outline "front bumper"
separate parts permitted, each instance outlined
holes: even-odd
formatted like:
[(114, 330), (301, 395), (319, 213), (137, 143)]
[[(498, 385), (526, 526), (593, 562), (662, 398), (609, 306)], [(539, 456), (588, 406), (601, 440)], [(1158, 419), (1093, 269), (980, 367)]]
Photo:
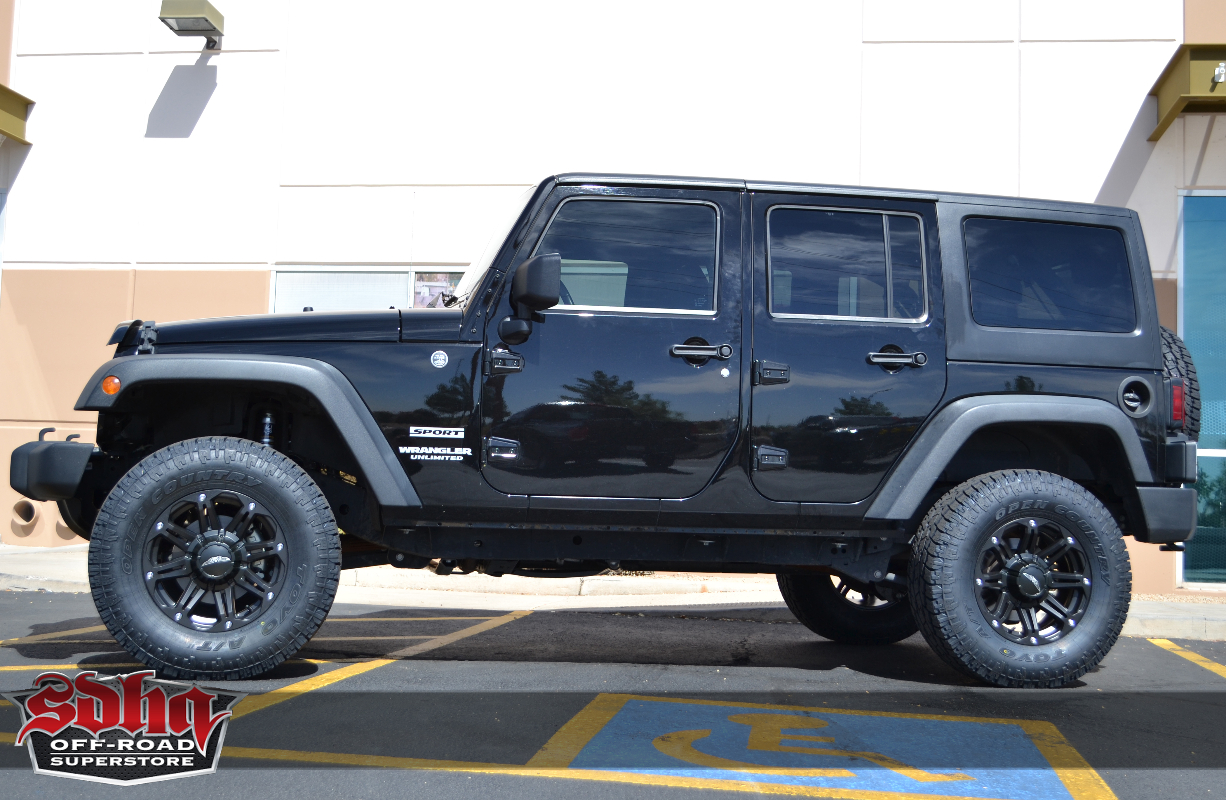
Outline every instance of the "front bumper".
[(1147, 529), (1144, 537), (1138, 533), (1135, 538), (1139, 541), (1151, 543), (1172, 543), (1190, 540), (1195, 532), (1197, 521), (1197, 493), (1195, 489), (1187, 488), (1152, 487), (1137, 487)]
[(12, 452), (10, 467), (10, 486), (25, 497), (38, 501), (66, 500), (74, 497), (95, 446), (86, 443), (62, 441), (40, 441), (24, 443)]

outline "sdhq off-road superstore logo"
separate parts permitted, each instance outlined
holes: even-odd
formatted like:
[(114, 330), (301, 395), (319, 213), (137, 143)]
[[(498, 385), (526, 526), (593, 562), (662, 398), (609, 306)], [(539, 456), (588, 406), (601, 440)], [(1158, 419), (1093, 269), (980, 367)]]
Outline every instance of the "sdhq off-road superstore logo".
[(232, 706), (246, 694), (201, 688), (193, 685), (155, 679), (153, 670), (106, 678), (88, 670), (72, 678), (52, 671), (38, 676), (30, 690), (3, 694), (20, 709), (21, 725), (15, 744), (28, 746), (35, 772), (119, 785), (135, 784), (215, 772)]

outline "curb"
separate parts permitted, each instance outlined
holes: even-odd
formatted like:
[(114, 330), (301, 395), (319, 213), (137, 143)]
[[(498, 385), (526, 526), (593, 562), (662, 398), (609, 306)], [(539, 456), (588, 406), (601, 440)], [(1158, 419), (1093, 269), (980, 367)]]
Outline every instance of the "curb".
[(579, 578), (534, 578), (510, 575), (495, 577), (479, 574), (439, 576), (426, 570), (406, 570), (388, 566), (382, 566), (342, 572), (341, 585), (366, 588), (397, 589), (413, 591), (455, 592), (509, 595), (550, 596), (618, 596), (695, 594), (758, 591), (778, 591), (774, 576), (744, 578), (669, 578), (630, 576), (598, 576)]

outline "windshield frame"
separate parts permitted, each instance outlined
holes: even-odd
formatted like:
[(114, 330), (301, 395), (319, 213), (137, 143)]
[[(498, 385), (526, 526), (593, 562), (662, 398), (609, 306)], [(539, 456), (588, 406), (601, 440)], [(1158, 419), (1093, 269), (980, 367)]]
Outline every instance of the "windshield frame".
[(467, 310), (470, 299), (474, 296), (502, 252), (505, 244), (524, 219), (525, 214), (532, 206), (543, 184), (528, 186), (515, 200), (512, 212), (494, 229), (479, 257), (465, 271), (453, 295), (448, 295), (443, 301), (443, 307), (459, 310)]

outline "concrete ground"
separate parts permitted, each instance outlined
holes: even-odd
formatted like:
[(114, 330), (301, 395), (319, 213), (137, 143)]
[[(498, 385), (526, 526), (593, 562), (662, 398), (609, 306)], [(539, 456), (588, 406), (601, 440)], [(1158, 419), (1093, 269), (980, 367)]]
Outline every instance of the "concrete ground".
[[(1017, 800), (1206, 797), (1222, 795), (1226, 762), (1226, 643), (1124, 637), (1097, 670), (1066, 690), (1005, 691), (974, 685), (939, 661), (918, 636), (890, 647), (847, 647), (819, 639), (777, 605), (713, 603), (710, 592), (676, 596), (668, 607), (655, 598), (572, 597), (571, 602), (604, 602), (605, 608), (507, 608), (502, 595), (434, 591), (432, 604), (340, 602), (306, 650), (262, 679), (228, 684), (252, 695), (235, 709), (218, 773), (135, 787), (113, 787), (33, 774), (26, 749), (0, 746), (0, 782), (6, 797), (96, 798), (161, 796), (169, 789), (181, 798), (320, 797), (371, 798), (429, 792), (432, 797), (469, 797), (482, 793), (511, 797), (690, 797), (709, 792), (855, 798), (987, 797)], [(3, 591), (0, 600), (0, 691), (20, 690), (44, 669), (133, 672), (133, 660), (105, 635), (87, 594)], [(14, 742), (18, 710), (0, 706), (0, 742)], [(768, 734), (779, 713), (796, 722)]]

